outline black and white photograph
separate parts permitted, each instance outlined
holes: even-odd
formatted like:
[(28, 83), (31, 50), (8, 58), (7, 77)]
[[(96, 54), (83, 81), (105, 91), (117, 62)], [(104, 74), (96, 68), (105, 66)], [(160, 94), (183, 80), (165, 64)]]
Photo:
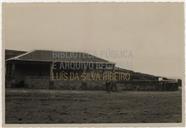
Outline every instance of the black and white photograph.
[(117, 124), (123, 126), (126, 124), (143, 124), (148, 126), (148, 123), (180, 126), (184, 126), (185, 114), (184, 106), (185, 102), (184, 95), (185, 86), (184, 34), (184, 2), (74, 2), (53, 2), (49, 3), (45, 2), (29, 3), (2, 3), (2, 38), (3, 48), (2, 52), (4, 65), (3, 70), (4, 81), (3, 85), (4, 109), (4, 124), (9, 125), (46, 124), (59, 124), (63, 125), (73, 124), (78, 126), (78, 124), (108, 124), (112, 125)]

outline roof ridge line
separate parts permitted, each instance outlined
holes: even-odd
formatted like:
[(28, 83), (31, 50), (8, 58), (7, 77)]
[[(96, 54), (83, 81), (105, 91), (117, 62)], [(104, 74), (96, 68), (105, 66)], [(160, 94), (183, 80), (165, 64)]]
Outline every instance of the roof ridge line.
[(18, 59), (18, 58), (26, 55), (32, 52), (36, 51), (37, 50), (33, 50), (29, 51), (20, 55), (7, 59), (6, 61), (14, 59)]
[(44, 51), (57, 52), (64, 52), (77, 53), (84, 53), (89, 54), (87, 53), (82, 51), (78, 51), (66, 50), (56, 50), (42, 49), (36, 49), (33, 51)]

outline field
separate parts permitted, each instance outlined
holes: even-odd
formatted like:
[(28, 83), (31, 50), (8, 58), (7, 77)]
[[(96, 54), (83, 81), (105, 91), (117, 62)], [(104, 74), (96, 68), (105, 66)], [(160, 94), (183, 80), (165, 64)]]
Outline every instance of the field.
[(159, 92), (155, 92), (149, 91), (145, 92), (139, 91), (126, 91), (114, 92), (110, 93), (102, 91), (71, 91), (49, 90), (23, 90), (8, 89), (6, 92), (5, 103), (6, 101), (5, 114), (5, 122), (8, 123), (158, 123), (177, 122), (181, 122), (181, 91)]

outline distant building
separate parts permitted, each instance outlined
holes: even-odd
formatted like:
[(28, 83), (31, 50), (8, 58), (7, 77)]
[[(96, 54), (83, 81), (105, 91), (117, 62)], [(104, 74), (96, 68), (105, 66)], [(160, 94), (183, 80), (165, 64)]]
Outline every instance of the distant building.
[(178, 85), (181, 86), (181, 80), (177, 81), (172, 80), (162, 77), (141, 73), (128, 70), (121, 68), (115, 66), (115, 63), (109, 61), (95, 56), (87, 53), (79, 52), (49, 51), (51, 50), (35, 50), (27, 52), (23, 51), (6, 50), (6, 67), (5, 71), (6, 73), (5, 77), (5, 82), (6, 88), (10, 88), (14, 87), (17, 88), (22, 87), (27, 88), (50, 89), (79, 89), (102, 90), (106, 88), (104, 86), (106, 81), (115, 81), (122, 90), (178, 90)]
[[(33, 51), (27, 52), (22, 54), (6, 60), (6, 85), (7, 87), (16, 86), (16, 85), (21, 86), (21, 84), (29, 88), (53, 88), (49, 86), (55, 86), (54, 78), (56, 78), (58, 74), (59, 70), (63, 70), (67, 73), (76, 73), (80, 74), (84, 72), (88, 73), (92, 71), (92, 70), (97, 71), (101, 73), (105, 71), (105, 70), (110, 71), (114, 70), (115, 64), (113, 63), (98, 57), (91, 55), (87, 53), (75, 52), (68, 52), (40, 50), (35, 50)], [(61, 69), (55, 70), (56, 67), (59, 68), (59, 64), (63, 64), (63, 66), (67, 66), (67, 68)], [(67, 65), (69, 65), (73, 67), (75, 65), (85, 65), (82, 67), (73, 69)]]

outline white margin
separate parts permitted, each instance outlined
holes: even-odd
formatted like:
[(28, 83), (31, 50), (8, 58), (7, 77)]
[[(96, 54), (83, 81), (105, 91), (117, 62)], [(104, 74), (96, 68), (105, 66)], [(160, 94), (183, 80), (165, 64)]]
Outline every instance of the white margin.
[[(3, 54), (0, 54), (0, 67), (1, 71), (0, 76), (0, 111), (0, 127), (4, 127), (1, 125), (3, 124), (2, 117), (2, 110), (3, 112), (2, 106), (3, 100), (4, 100), (2, 96), (4, 77), (2, 70), (4, 70), (4, 51), (2, 41), (3, 36), (2, 35), (2, 3), (23, 3), (21, 2), (28, 3), (36, 3), (41, 2), (45, 3), (64, 2), (64, 3), (71, 2), (184, 2), (184, 44), (186, 44), (185, 38), (186, 36), (186, 29), (185, 31), (186, 25), (186, 8), (185, 1), (183, 0), (3, 0), (1, 1), (0, 2), (0, 17), (1, 15), (0, 22), (1, 26), (0, 27), (1, 32), (0, 37), (0, 52)], [(185, 63), (185, 70), (184, 75), (186, 71), (186, 45), (184, 45), (184, 51), (185, 57), (184, 55)], [(34, 125), (28, 125), (28, 127), (43, 127), (36, 124)], [(63, 127), (69, 127), (78, 128), (77, 126), (75, 127), (73, 126), (75, 125), (64, 125)], [(134, 126), (130, 125), (133, 127), (142, 127), (146, 126), (147, 127), (146, 125), (141, 125), (137, 126), (133, 125)], [(55, 127), (55, 126), (50, 124), (48, 127)], [(157, 127), (161, 127), (161, 125), (155, 125), (152, 127), (156, 126)], [(185, 96), (186, 95), (182, 93), (182, 95), (186, 100)], [(184, 104), (184, 108), (186, 111), (186, 104)], [(172, 126), (172, 127), (176, 127), (178, 128), (178, 126), (174, 126), (174, 122)], [(17, 125), (17, 127), (23, 127), (25, 126)], [(186, 81), (183, 81), (185, 86), (186, 85)], [(184, 85), (184, 88), (184, 89), (186, 93), (186, 88)], [(186, 115), (185, 110), (183, 116), (185, 116)], [(84, 127), (87, 127), (87, 125), (84, 125)], [(61, 126), (56, 125), (58, 126), (56, 127), (61, 127)], [(98, 127), (105, 127), (101, 125), (101, 126)], [(107, 127), (111, 127), (112, 126), (107, 126)], [(8, 127), (12, 127), (11, 125)], [(186, 75), (184, 76), (185, 78), (186, 76)], [(186, 121), (186, 120), (184, 121), (185, 123)], [(81, 126), (81, 125), (79, 126), (80, 128)], [(186, 118), (182, 118), (185, 119), (186, 119)], [(116, 125), (115, 127), (117, 127)], [(184, 127), (186, 127), (185, 125)]]
[(184, 0), (2, 0), (2, 2), (13, 3), (17, 3), (22, 2), (26, 3), (33, 2), (52, 2), (50, 3), (59, 2), (184, 2)]
[(1, 54), (0, 55), (0, 71), (1, 69), (0, 78), (0, 82), (1, 80), (0, 85), (0, 116), (1, 114), (0, 119), (0, 125), (1, 123), (0, 127), (2, 127), (3, 121), (3, 115), (4, 117), (2, 110), (3, 112), (3, 106), (2, 106), (4, 98), (3, 97), (3, 92), (2, 94), (3, 90), (3, 82), (4, 84), (3, 77), (3, 55), (4, 57), (3, 50), (2, 35), (2, 4), (0, 1), (0, 17), (1, 15), (0, 21), (0, 25), (1, 23), (0, 28), (0, 32), (1, 30), (0, 35), (0, 43), (1, 41), (0, 46), (0, 53), (3, 53)]

